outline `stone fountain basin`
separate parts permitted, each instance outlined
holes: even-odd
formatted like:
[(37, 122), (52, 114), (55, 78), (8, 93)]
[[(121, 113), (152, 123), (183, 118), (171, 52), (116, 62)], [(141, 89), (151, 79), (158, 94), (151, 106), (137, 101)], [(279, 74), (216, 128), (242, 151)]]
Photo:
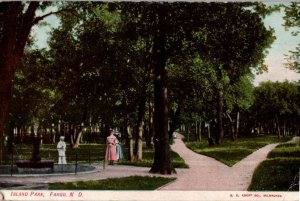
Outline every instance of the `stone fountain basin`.
[(39, 161), (23, 160), (18, 160), (20, 161), (16, 161), (17, 171), (18, 173), (23, 174), (48, 174), (52, 172), (53, 172), (54, 166), (54, 160), (43, 160)]
[(20, 168), (30, 168), (34, 169), (47, 168), (53, 168), (54, 166), (54, 160), (44, 160), (38, 161), (34, 162), (36, 161), (24, 160), (20, 160), (16, 162), (17, 167)]
[(6, 176), (11, 175), (11, 170), (13, 175), (20, 176), (28, 176), (32, 175), (47, 176), (62, 174), (66, 174), (83, 173), (94, 172), (101, 171), (96, 166), (84, 164), (78, 164), (77, 166), (74, 164), (63, 164), (65, 165), (58, 164), (54, 164), (53, 168), (21, 168), (16, 165), (10, 166), (12, 165), (0, 165), (0, 175), (2, 176)]

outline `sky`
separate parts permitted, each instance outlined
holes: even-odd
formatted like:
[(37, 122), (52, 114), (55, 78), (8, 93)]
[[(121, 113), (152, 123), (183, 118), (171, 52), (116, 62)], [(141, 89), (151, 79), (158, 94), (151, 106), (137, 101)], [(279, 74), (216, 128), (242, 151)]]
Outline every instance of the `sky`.
[[(47, 17), (42, 21), (48, 23), (48, 25), (44, 26), (35, 26), (32, 28), (31, 35), (33, 35), (36, 41), (36, 44), (38, 48), (47, 48), (48, 46), (47, 42), (49, 37), (49, 32), (50, 32), (52, 28), (57, 28), (60, 24), (60, 22), (58, 18), (54, 15), (51, 15)], [(36, 16), (40, 16), (44, 14), (39, 11), (37, 11)], [(48, 13), (53, 10), (47, 9), (46, 9), (44, 13)]]
[(264, 21), (266, 27), (271, 27), (275, 29), (275, 33), (276, 39), (273, 43), (271, 48), (267, 50), (270, 52), (265, 59), (265, 62), (268, 66), (268, 72), (261, 74), (256, 76), (254, 82), (256, 87), (260, 82), (269, 80), (272, 81), (283, 81), (285, 80), (296, 81), (300, 80), (300, 74), (286, 68), (284, 64), (286, 63), (285, 59), (285, 55), (289, 54), (289, 51), (293, 51), (300, 42), (300, 36), (292, 36), (291, 32), (296, 30), (300, 30), (300, 28), (297, 29), (295, 28), (287, 31), (282, 25), (284, 21), (282, 17), (284, 16), (284, 12), (276, 12), (266, 17)]
[[(265, 63), (268, 67), (268, 71), (256, 76), (254, 80), (254, 85), (257, 86), (261, 82), (270, 80), (271, 81), (282, 81), (287, 80), (292, 81), (296, 81), (300, 80), (300, 73), (290, 70), (285, 67), (285, 55), (289, 54), (289, 51), (293, 51), (300, 42), (300, 37), (292, 36), (291, 32), (297, 28), (294, 28), (286, 31), (283, 25), (284, 22), (282, 17), (284, 16), (284, 12), (275, 12), (268, 16), (264, 20), (265, 26), (274, 28), (275, 32), (276, 39), (268, 51), (269, 53), (265, 59)], [(50, 25), (48, 26), (40, 26), (42, 27), (35, 26), (32, 31), (32, 33), (35, 37), (37, 41), (37, 45), (39, 48), (48, 47), (47, 41), (50, 35), (48, 34), (52, 27), (57, 28), (59, 25), (59, 20), (54, 15), (50, 15), (52, 16), (47, 17), (45, 21)], [(41, 15), (41, 13), (37, 13), (37, 15)], [(296, 29), (300, 31), (300, 27)]]

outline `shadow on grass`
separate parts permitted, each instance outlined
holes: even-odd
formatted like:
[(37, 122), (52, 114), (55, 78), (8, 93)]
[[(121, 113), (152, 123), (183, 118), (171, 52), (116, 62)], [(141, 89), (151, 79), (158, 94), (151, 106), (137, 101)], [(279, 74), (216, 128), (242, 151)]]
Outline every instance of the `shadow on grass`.
[(248, 190), (271, 191), (298, 191), (299, 185), (296, 184), (299, 182), (299, 176), (297, 180), (296, 178), (299, 173), (300, 162), (300, 158), (273, 158), (275, 159), (270, 159), (263, 162), (259, 165), (255, 171), (251, 184), (248, 189)]
[(300, 142), (297, 143), (286, 143), (279, 145), (272, 151), (268, 155), (268, 159), (262, 162), (256, 169), (253, 176), (251, 184), (247, 190), (274, 191), (299, 191), (299, 177), (300, 159), (299, 155), (300, 151)]
[(154, 190), (166, 184), (175, 180), (175, 178), (154, 177), (146, 176), (145, 177), (139, 176), (130, 176), (132, 177), (116, 178), (112, 178), (108, 179), (91, 181), (81, 182), (77, 182), (57, 183), (49, 184), (49, 190)]
[(272, 136), (257, 136), (259, 137), (240, 138), (235, 142), (225, 139), (223, 145), (209, 147), (207, 141), (208, 140), (204, 140), (199, 142), (186, 142), (187, 147), (197, 153), (202, 154), (214, 158), (219, 161), (231, 167), (255, 151), (269, 144), (286, 141), (290, 138), (283, 138), (279, 139), (278, 137)]

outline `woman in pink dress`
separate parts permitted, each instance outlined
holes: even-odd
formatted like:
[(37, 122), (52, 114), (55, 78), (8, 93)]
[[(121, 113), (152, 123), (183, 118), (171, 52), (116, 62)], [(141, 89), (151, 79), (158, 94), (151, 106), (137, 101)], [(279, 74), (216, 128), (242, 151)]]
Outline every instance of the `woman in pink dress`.
[(105, 159), (105, 160), (110, 162), (109, 163), (111, 166), (115, 160), (118, 160), (117, 147), (116, 149), (117, 142), (118, 142), (116, 137), (114, 135), (113, 131), (110, 131), (110, 135), (107, 137), (106, 142), (107, 145)]

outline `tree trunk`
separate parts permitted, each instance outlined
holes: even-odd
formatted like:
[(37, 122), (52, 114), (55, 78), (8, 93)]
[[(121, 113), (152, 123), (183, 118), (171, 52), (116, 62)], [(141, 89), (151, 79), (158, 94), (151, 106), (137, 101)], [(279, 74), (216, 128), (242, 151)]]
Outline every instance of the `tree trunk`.
[[(4, 88), (0, 86), (1, 87), (0, 92), (0, 109), (1, 107), (0, 114), (0, 150), (0, 160), (2, 165), (4, 150), (4, 134), (5, 126), (7, 121), (8, 111), (8, 107), (10, 98), (10, 87), (6, 87), (9, 88), (9, 89), (5, 90), (5, 89), (1, 91), (1, 89)], [(1, 85), (1, 81), (0, 83)]]
[(187, 140), (189, 143), (190, 139), (190, 126), (188, 124), (187, 129)]
[(201, 121), (196, 120), (195, 123), (195, 127), (196, 139), (197, 141), (201, 141), (201, 133), (200, 135), (201, 130), (200, 125), (201, 127)]
[(8, 135), (7, 144), (9, 153), (12, 153), (13, 152), (14, 144), (14, 122), (11, 122), (11, 120), (8, 124), (7, 128), (5, 129)]
[(276, 123), (277, 133), (279, 138), (281, 138), (281, 134), (279, 120), (277, 114), (275, 117)]
[(222, 144), (223, 139), (224, 135), (223, 124), (223, 116), (224, 104), (224, 100), (223, 93), (220, 89), (219, 91), (218, 94), (218, 99), (217, 116), (217, 131), (215, 141), (217, 145)]
[(142, 120), (140, 123), (139, 121), (138, 127), (136, 132), (135, 149), (135, 158), (134, 156), (135, 161), (141, 161), (142, 159), (142, 140), (143, 132), (144, 128), (143, 130), (144, 123)]
[(151, 69), (149, 65), (147, 64), (146, 68), (145, 66), (145, 71), (143, 83), (141, 92), (139, 105), (138, 110), (138, 115), (136, 131), (135, 148), (135, 160), (139, 161), (142, 160), (142, 140), (144, 129), (143, 130), (144, 124), (144, 118), (146, 105), (147, 99), (147, 87), (149, 82)]
[(72, 143), (72, 148), (77, 148), (79, 147), (81, 138), (82, 138), (83, 126), (80, 126), (79, 129), (75, 129), (78, 131), (74, 133), (75, 137), (75, 138), (73, 142), (75, 143), (73, 145)]
[(138, 117), (137, 126), (135, 134), (136, 138), (135, 139), (135, 151), (134, 155), (135, 155), (134, 159), (137, 161), (138, 161), (142, 160), (142, 138), (144, 130), (143, 128), (144, 126), (144, 120), (146, 101), (146, 80), (145, 82), (142, 90), (140, 102), (138, 110)]
[(208, 134), (208, 139), (212, 138), (211, 137), (211, 127), (209, 122), (208, 124), (208, 128), (207, 126)]
[(146, 144), (148, 148), (154, 147), (153, 146), (153, 139), (154, 133), (153, 116), (154, 110), (152, 102), (151, 104), (151, 99), (149, 94), (149, 112), (148, 127), (149, 129), (148, 134), (146, 138)]
[(283, 136), (286, 136), (286, 118), (284, 118), (283, 132)]
[(235, 135), (235, 139), (237, 139), (239, 135), (240, 123), (240, 115), (239, 111), (237, 112), (236, 121)]
[(172, 119), (169, 131), (169, 135), (170, 143), (172, 143), (173, 139), (173, 134), (175, 131), (179, 123), (179, 119), (181, 111), (181, 100), (179, 104), (178, 102), (178, 106)]
[(50, 129), (51, 133), (50, 136), (51, 134), (51, 143), (54, 144), (56, 143), (56, 131), (54, 127), (54, 124), (51, 124), (51, 129), (50, 127), (51, 131)]
[(234, 141), (236, 140), (235, 133), (235, 131), (233, 121), (229, 113), (227, 111), (226, 114), (229, 120), (230, 128), (231, 140)]
[(198, 121), (198, 138), (200, 142), (202, 139), (202, 121), (200, 121), (202, 120)]
[(16, 143), (20, 143), (21, 141), (21, 127), (19, 126), (16, 127), (16, 133), (17, 131), (16, 136), (17, 134)]
[(128, 125), (127, 127), (127, 131), (129, 143), (129, 160), (132, 162), (134, 162), (135, 158), (134, 153), (134, 143), (132, 131), (131, 127)]
[(202, 139), (202, 137), (205, 133), (205, 129), (206, 131), (205, 126), (205, 121), (201, 121), (200, 126), (200, 140), (201, 138), (200, 142)]
[(22, 2), (5, 2), (1, 3), (2, 15), (2, 38), (0, 38), (0, 109), (0, 158), (1, 164), (3, 160), (4, 136), (4, 132), (5, 126), (7, 122), (8, 111), (8, 107), (11, 95), (11, 91), (16, 70), (20, 66), (24, 51), (25, 46), (32, 26), (34, 25), (33, 20), (35, 16), (35, 12), (39, 5), (39, 2), (31, 2), (28, 7), (24, 14), (23, 11)]
[(164, 22), (166, 17), (166, 13), (164, 10), (164, 4), (158, 5), (157, 9), (158, 13), (156, 25), (158, 25), (154, 39), (153, 55), (154, 63), (154, 103), (155, 109), (154, 114), (155, 136), (154, 142), (155, 148), (154, 158), (154, 162), (150, 171), (151, 173), (170, 174), (175, 171), (172, 165), (171, 160), (168, 130), (168, 106), (167, 83), (167, 75), (166, 66), (167, 56), (165, 48), (166, 42), (165, 30), (165, 26)]

